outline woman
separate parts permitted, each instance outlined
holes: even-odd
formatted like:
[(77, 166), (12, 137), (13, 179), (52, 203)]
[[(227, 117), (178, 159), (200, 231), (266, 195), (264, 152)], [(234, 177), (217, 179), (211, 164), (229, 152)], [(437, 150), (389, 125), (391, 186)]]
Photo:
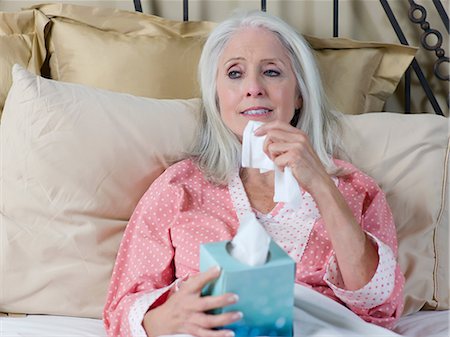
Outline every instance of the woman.
[[(234, 17), (220, 24), (211, 34), (204, 47), (199, 66), (199, 72), (204, 104), (201, 138), (189, 158), (173, 165), (156, 180), (142, 198), (128, 224), (118, 255), (104, 313), (105, 325), (110, 336), (154, 336), (184, 333), (199, 336), (234, 336), (232, 331), (214, 329), (239, 320), (243, 315), (237, 311), (213, 316), (206, 311), (235, 303), (238, 299), (234, 293), (213, 297), (201, 297), (200, 292), (204, 285), (218, 277), (221, 271), (214, 269), (199, 274), (199, 244), (206, 242), (229, 240), (235, 235), (239, 225), (237, 211), (242, 209), (254, 212), (269, 234), (297, 263), (296, 280), (345, 305), (365, 320), (389, 328), (401, 314), (403, 305), (402, 292), (404, 280), (395, 258), (397, 248), (395, 226), (383, 193), (374, 181), (347, 163), (333, 158), (338, 150), (338, 118), (327, 108), (316, 65), (309, 47), (284, 21), (261, 12), (253, 12)], [(292, 210), (288, 204), (274, 202), (274, 173), (240, 167), (243, 130), (251, 119), (265, 123), (255, 132), (255, 136), (265, 136), (264, 151), (280, 169), (290, 168), (304, 193), (302, 206)]]

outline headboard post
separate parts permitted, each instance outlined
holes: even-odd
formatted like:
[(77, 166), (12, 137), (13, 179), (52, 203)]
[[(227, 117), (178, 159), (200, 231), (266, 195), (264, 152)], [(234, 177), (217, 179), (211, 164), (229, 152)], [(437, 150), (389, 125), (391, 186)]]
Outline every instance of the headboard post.
[(339, 0), (333, 0), (333, 37), (338, 37), (339, 33), (338, 31), (339, 25)]
[(189, 21), (189, 14), (188, 16), (189, 9), (188, 0), (183, 0), (183, 21)]
[(266, 2), (268, 1), (264, 0), (261, 0), (261, 11), (266, 12), (267, 10), (267, 4)]
[(141, 0), (133, 0), (134, 2), (135, 11), (142, 12), (143, 12), (141, 2)]

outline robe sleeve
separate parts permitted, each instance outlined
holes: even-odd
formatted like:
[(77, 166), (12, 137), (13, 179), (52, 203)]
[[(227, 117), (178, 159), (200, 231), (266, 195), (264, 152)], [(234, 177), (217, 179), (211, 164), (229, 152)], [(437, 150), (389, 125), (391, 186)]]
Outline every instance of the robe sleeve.
[(330, 258), (325, 275), (324, 280), (339, 299), (345, 303), (350, 309), (366, 321), (385, 327), (391, 328), (400, 317), (404, 307), (403, 291), (405, 281), (397, 260), (397, 246), (396, 229), (393, 217), (383, 191), (379, 188), (373, 180), (367, 177), (366, 184), (368, 180), (370, 185), (364, 201), (360, 218), (362, 228), (368, 237), (377, 247), (379, 262), (375, 273), (371, 280), (363, 287), (355, 291), (345, 290), (335, 255)]
[(178, 214), (183, 198), (183, 190), (173, 186), (169, 183), (170, 178), (168, 174), (162, 174), (151, 186), (138, 203), (128, 223), (121, 242), (111, 279), (103, 314), (105, 329), (110, 337), (146, 336), (142, 323), (143, 316), (153, 304), (163, 302), (172, 288), (177, 284), (173, 265), (174, 249), (171, 242), (170, 229)]

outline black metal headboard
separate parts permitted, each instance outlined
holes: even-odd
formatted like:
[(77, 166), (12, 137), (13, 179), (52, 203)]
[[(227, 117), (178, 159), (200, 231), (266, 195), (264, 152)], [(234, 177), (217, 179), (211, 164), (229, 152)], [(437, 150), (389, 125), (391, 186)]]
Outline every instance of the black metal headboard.
[[(446, 52), (442, 47), (443, 41), (443, 34), (438, 30), (432, 27), (427, 20), (427, 9), (423, 6), (418, 4), (413, 0), (407, 0), (409, 4), (408, 16), (410, 21), (420, 26), (423, 32), (420, 39), (421, 44), (424, 49), (435, 53), (436, 58), (433, 68), (434, 75), (441, 81), (446, 82), (450, 81), (449, 74), (445, 74), (443, 71), (445, 65), (450, 63), (449, 57)], [(415, 58), (405, 74), (405, 113), (411, 112), (411, 71), (414, 71), (435, 113), (439, 115), (445, 115), (421, 67)], [(409, 44), (398, 21), (387, 0), (379, 0), (379, 1), (385, 12), (401, 44), (405, 45)], [(440, 0), (432, 0), (433, 3), (447, 31), (446, 38), (448, 39), (450, 32), (448, 15)], [(339, 37), (339, 0), (333, 0), (333, 37)], [(183, 8), (183, 21), (189, 21), (189, 0), (182, 0)], [(142, 12), (142, 7), (141, 0), (133, 0), (136, 11)], [(267, 10), (267, 0), (261, 0), (260, 8), (263, 12)], [(431, 45), (427, 41), (432, 35), (436, 43)], [(450, 107), (450, 92), (446, 98), (447, 108)]]
[[(440, 80), (449, 82), (449, 74), (442, 74), (442, 63), (449, 63), (449, 57), (445, 55), (445, 51), (442, 47), (443, 40), (443, 36), (441, 32), (431, 27), (430, 23), (426, 20), (427, 16), (427, 12), (426, 8), (418, 4), (413, 0), (408, 0), (410, 6), (408, 12), (409, 19), (414, 23), (419, 25), (423, 31), (420, 41), (423, 48), (427, 50), (435, 52), (437, 59), (434, 63), (433, 71), (435, 76)], [(410, 92), (411, 84), (411, 67), (416, 74), (424, 91), (436, 114), (443, 115), (443, 111), (436, 98), (427, 80), (426, 79), (420, 66), (415, 58), (410, 67), (405, 74), (405, 112), (411, 112), (410, 108), (411, 96)], [(401, 44), (405, 45), (409, 44), (390, 6), (387, 0), (379, 0)], [(433, 3), (447, 30), (447, 39), (449, 35), (449, 18), (440, 0), (433, 0)], [(433, 46), (427, 42), (427, 38), (433, 35), (437, 41)], [(450, 106), (450, 96), (447, 96), (447, 106)], [(418, 12), (420, 16), (416, 16)]]

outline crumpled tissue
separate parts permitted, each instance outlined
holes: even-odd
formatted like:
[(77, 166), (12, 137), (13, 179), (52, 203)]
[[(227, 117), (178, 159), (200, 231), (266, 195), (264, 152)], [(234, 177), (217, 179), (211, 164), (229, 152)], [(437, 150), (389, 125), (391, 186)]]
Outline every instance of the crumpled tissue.
[(242, 166), (249, 168), (258, 168), (263, 173), (271, 170), (275, 170), (274, 192), (274, 196), (273, 200), (276, 202), (284, 202), (289, 204), (294, 207), (298, 207), (301, 205), (302, 195), (302, 191), (297, 181), (293, 175), (292, 170), (288, 167), (284, 167), (284, 172), (279, 169), (273, 162), (263, 151), (263, 147), (266, 136), (255, 136), (254, 131), (264, 123), (260, 122), (254, 121), (249, 121), (243, 133), (242, 150)]

